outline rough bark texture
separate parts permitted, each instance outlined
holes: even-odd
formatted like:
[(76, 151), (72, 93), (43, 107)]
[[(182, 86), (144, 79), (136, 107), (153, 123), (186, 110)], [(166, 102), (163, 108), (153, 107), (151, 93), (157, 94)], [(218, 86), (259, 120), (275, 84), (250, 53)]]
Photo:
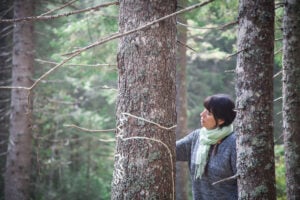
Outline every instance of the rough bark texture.
[[(0, 199), (4, 199), (4, 179), (3, 175), (5, 171), (6, 158), (7, 146), (9, 134), (9, 124), (10, 102), (10, 90), (0, 89)], [(13, 25), (11, 24), (0, 23), (0, 86), (6, 86), (11, 85), (11, 72), (12, 62), (11, 58), (12, 52), (12, 33)], [(0, 17), (7, 19), (12, 18), (13, 14), (12, 5), (13, 7), (12, 1), (8, 0), (0, 0)]]
[(285, 8), (283, 22), (283, 123), (284, 137), (285, 155), (286, 171), (287, 193), (288, 199), (293, 200), (300, 199), (300, 116), (300, 45), (300, 1), (288, 0), (285, 3)]
[[(186, 70), (186, 66), (187, 62), (186, 55), (186, 48), (183, 44), (187, 44), (187, 32), (185, 27), (183, 27), (178, 29), (178, 40), (181, 43), (177, 43), (177, 60), (176, 83), (176, 88), (177, 92), (176, 97), (177, 124), (176, 131), (176, 136), (177, 140), (186, 136), (187, 132), (187, 103)], [(176, 200), (188, 200), (188, 169), (187, 162), (176, 162)], [(184, 15), (178, 17), (178, 19), (181, 23), (186, 24), (186, 20)], [(186, 5), (185, 1), (182, 0), (178, 2), (182, 6)]]
[[(176, 19), (172, 18), (161, 22), (145, 30), (134, 33), (121, 39), (119, 43), (118, 61), (119, 83), (119, 95), (117, 101), (117, 124), (115, 162), (112, 186), (112, 199), (174, 199), (175, 171), (175, 128), (167, 130), (150, 122), (154, 122), (166, 127), (170, 127), (176, 124), (176, 107), (175, 103), (176, 91), (175, 81), (176, 77)], [(120, 0), (120, 6), (119, 23), (120, 31), (127, 31), (174, 12), (177, 3), (173, 0), (157, 1), (150, 1)], [(124, 113), (129, 113), (135, 116), (142, 117), (139, 119)]]
[[(28, 90), (13, 89), (11, 95), (11, 100), (10, 131), (6, 169), (5, 180), (5, 198), (11, 200), (18, 200), (29, 199), (29, 187), (30, 189), (29, 181), (31, 161), (32, 136), (31, 133), (31, 111), (29, 106), (30, 102), (28, 102)], [(27, 22), (25, 23), (18, 23), (14, 24), (13, 39), (13, 57), (12, 80), (12, 86), (20, 86), (29, 87), (32, 83), (34, 46), (33, 43), (33, 26), (32, 22)], [(14, 5), (14, 18), (19, 18), (33, 15), (33, 10), (34, 0), (15, 0)]]
[(274, 152), (273, 135), (273, 122), (272, 118), (273, 102), (273, 82), (272, 78), (273, 74), (274, 30), (274, 1), (270, 0), (254, 1), (240, 0), (239, 9), (238, 51), (241, 51), (238, 56), (236, 72), (237, 78), (236, 88), (237, 98), (237, 116), (236, 120), (237, 142), (237, 167), (239, 176), (238, 181), (239, 199), (276, 199), (275, 182)]

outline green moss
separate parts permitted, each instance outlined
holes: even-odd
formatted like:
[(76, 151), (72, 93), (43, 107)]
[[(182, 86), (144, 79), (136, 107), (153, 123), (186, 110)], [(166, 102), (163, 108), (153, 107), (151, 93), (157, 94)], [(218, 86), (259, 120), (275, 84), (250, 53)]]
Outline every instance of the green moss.
[(157, 151), (156, 152), (150, 153), (150, 154), (148, 158), (149, 162), (154, 162), (152, 161), (159, 160), (161, 157), (161, 152)]
[(261, 186), (256, 187), (252, 193), (251, 191), (251, 196), (254, 197), (258, 197), (262, 196), (262, 195), (267, 193), (268, 192), (268, 188), (264, 185), (259, 185)]

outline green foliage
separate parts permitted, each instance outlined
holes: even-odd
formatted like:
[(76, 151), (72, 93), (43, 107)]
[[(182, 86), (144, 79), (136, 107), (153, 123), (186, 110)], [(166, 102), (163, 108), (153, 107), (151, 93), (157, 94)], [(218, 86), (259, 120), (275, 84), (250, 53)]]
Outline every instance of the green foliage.
[(275, 155), (276, 181), (276, 182), (277, 200), (282, 200), (286, 199), (286, 185), (285, 172), (284, 153), (284, 146), (282, 145), (275, 145)]
[[(104, 45), (85, 51), (48, 76), (36, 89), (34, 103), (34, 155), (35, 159), (32, 175), (32, 199), (46, 200), (51, 199), (110, 199), (110, 187), (112, 178), (114, 143), (103, 143), (98, 139), (110, 139), (114, 138), (113, 132), (102, 133), (96, 132), (87, 132), (67, 126), (72, 125), (94, 130), (115, 128), (115, 101), (117, 93), (116, 52), (117, 41), (112, 41)], [(106, 36), (117, 31), (118, 6), (111, 6), (100, 10), (58, 19), (44, 23), (38, 23), (36, 28), (40, 35), (37, 42), (37, 58), (41, 60), (36, 63), (36, 79), (58, 63), (67, 57), (61, 55), (89, 45)], [(83, 1), (72, 4), (77, 10), (97, 5), (102, 2)], [(51, 2), (47, 4), (41, 4), (41, 9), (49, 10), (59, 6)], [(71, 11), (70, 7), (59, 12), (63, 13)]]
[(219, 1), (208, 5), (198, 10), (192, 11), (186, 15), (188, 23), (192, 28), (188, 28), (188, 46), (194, 49), (195, 51), (190, 50), (187, 52), (188, 58), (187, 75), (188, 95), (188, 126), (192, 128), (199, 127), (199, 114), (203, 108), (202, 103), (205, 97), (217, 93), (227, 93), (234, 97), (234, 71), (236, 63), (236, 57), (230, 57), (236, 50), (236, 26), (231, 26), (221, 30), (217, 29), (228, 23), (236, 21), (237, 13), (237, 1)]

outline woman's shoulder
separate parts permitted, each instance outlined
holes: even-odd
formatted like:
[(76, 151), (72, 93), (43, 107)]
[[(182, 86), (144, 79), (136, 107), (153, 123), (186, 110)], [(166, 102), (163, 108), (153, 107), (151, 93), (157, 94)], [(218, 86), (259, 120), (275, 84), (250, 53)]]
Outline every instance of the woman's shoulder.
[(233, 132), (228, 136), (230, 139), (236, 140), (236, 134), (237, 133)]
[(234, 143), (235, 145), (236, 141), (236, 134), (237, 133), (233, 132), (231, 134), (226, 137), (223, 141), (226, 143)]

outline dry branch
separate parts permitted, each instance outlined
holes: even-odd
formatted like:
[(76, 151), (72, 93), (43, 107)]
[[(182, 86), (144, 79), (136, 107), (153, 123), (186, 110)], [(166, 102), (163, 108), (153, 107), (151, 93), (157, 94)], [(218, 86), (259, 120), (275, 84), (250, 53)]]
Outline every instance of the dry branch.
[[(151, 22), (150, 22), (135, 29), (121, 33), (116, 33), (109, 36), (105, 38), (90, 45), (77, 50), (70, 53), (64, 54), (68, 56), (69, 56), (61, 62), (49, 70), (35, 81), (32, 86), (28, 88), (26, 87), (0, 87), (0, 89), (25, 89), (30, 91), (34, 89), (39, 83), (53, 72), (66, 63), (78, 55), (87, 50), (105, 43), (112, 40), (128, 35), (133, 33), (147, 28), (159, 22), (175, 16), (192, 10), (197, 8), (202, 7), (214, 1), (215, 0), (207, 0), (207, 1), (200, 3), (194, 5), (168, 15)], [(111, 2), (110, 5), (112, 4)]]
[(64, 127), (75, 128), (82, 131), (87, 132), (93, 133), (106, 132), (113, 132), (117, 129), (111, 129), (101, 130), (89, 129), (77, 126), (77, 125), (72, 124), (70, 125), (64, 125)]
[(188, 28), (199, 29), (203, 30), (204, 28), (204, 30), (208, 29), (212, 29), (223, 30), (227, 28), (228, 27), (233, 26), (239, 23), (238, 22), (236, 19), (236, 21), (230, 22), (221, 26), (209, 27), (197, 27), (188, 25), (177, 21), (177, 24)]
[(116, 2), (113, 2), (101, 4), (100, 5), (88, 8), (75, 11), (67, 13), (55, 15), (47, 16), (41, 15), (43, 16), (32, 16), (23, 18), (13, 19), (2, 19), (1, 18), (0, 23), (10, 23), (26, 21), (31, 21), (46, 20), (50, 20), (62, 17), (64, 17), (72, 15), (81, 13), (86, 12), (93, 10), (97, 10), (96, 11), (100, 8), (101, 8), (113, 5), (117, 5), (119, 4), (118, 1), (114, 1)]
[(205, 5), (214, 1), (215, 0), (210, 0), (200, 3), (194, 5), (168, 15), (153, 21), (139, 27), (133, 30), (126, 31), (122, 33), (120, 33), (118, 32), (99, 41), (95, 42), (95, 43), (85, 47), (69, 53), (65, 54), (66, 56), (70, 55), (87, 50), (94, 47), (105, 43), (112, 40), (122, 37), (147, 28), (157, 23), (167, 19), (183, 13), (189, 11), (190, 11), (199, 7), (203, 7)]
[(232, 176), (218, 181), (211, 184), (213, 185), (227, 181), (234, 179), (237, 179), (239, 175), (237, 174), (236, 174)]
[(74, 0), (72, 1), (71, 1), (65, 4), (60, 7), (54, 9), (40, 15), (40, 16), (44, 16), (56, 11), (60, 10), (72, 4), (77, 1), (79, 0)]

